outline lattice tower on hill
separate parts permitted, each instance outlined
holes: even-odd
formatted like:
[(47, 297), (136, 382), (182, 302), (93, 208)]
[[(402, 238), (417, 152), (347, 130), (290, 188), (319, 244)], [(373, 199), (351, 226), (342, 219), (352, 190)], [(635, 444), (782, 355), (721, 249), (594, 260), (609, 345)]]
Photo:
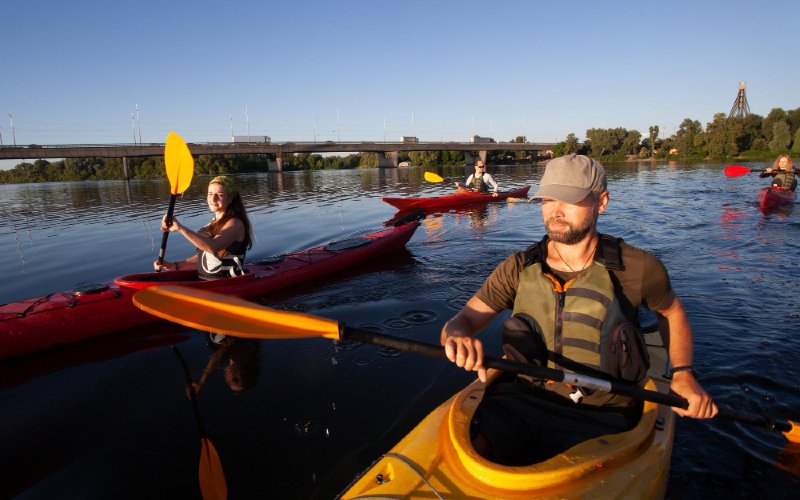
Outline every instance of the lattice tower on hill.
[(748, 105), (746, 97), (746, 82), (740, 82), (738, 88), (738, 92), (737, 97), (729, 113), (729, 117), (738, 117), (740, 118), (747, 117), (750, 113), (749, 105)]

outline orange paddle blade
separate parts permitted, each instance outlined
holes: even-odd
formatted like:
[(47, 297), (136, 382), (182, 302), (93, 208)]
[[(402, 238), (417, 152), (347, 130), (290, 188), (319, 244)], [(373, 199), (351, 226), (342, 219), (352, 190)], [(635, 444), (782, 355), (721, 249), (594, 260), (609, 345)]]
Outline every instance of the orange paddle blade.
[(219, 456), (211, 441), (207, 438), (202, 438), (201, 443), (201, 452), (199, 464), (199, 480), (201, 493), (204, 500), (226, 500), (228, 494), (226, 481)]
[(176, 133), (171, 131), (168, 135), (165, 146), (165, 151), (164, 155), (166, 172), (171, 188), (171, 194), (176, 195), (185, 191), (190, 185), (194, 169), (194, 162), (188, 147), (181, 137)]
[(320, 337), (340, 339), (339, 326), (337, 321), (294, 312), (280, 311), (227, 295), (181, 286), (156, 286), (142, 289), (134, 295), (133, 302), (143, 310), (157, 316), (192, 328), (239, 337), (268, 339)]
[(791, 427), (790, 430), (783, 432), (784, 436), (791, 442), (796, 443), (800, 443), (800, 425), (790, 420), (788, 422)]

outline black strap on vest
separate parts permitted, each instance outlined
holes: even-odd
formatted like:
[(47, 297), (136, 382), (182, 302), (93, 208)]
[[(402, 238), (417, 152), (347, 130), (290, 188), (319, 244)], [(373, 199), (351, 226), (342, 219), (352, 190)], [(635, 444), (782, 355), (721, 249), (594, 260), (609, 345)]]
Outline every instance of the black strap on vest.
[[(600, 239), (593, 260), (603, 265), (609, 270), (620, 271), (624, 270), (621, 254), (621, 248), (622, 238), (617, 238), (604, 234), (600, 234)], [(538, 262), (546, 262), (547, 254), (547, 243), (549, 240), (549, 236), (545, 235), (542, 240), (528, 247), (524, 252), (525, 258), (524, 263), (524, 267), (528, 267)]]

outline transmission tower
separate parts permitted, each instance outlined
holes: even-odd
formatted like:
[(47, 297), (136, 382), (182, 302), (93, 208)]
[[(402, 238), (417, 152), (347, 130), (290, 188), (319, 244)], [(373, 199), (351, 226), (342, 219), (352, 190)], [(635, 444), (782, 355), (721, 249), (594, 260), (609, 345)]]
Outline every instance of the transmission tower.
[(737, 97), (729, 113), (729, 118), (733, 117), (737, 117), (741, 118), (746, 117), (751, 113), (746, 98), (746, 82), (740, 82), (738, 86), (738, 92)]

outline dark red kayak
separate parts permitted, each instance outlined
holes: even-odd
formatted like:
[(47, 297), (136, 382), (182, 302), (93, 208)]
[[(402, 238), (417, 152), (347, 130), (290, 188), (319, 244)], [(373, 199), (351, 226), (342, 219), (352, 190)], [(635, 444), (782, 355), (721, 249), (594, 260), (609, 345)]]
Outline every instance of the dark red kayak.
[(467, 190), (458, 190), (454, 193), (436, 197), (397, 198), (383, 197), (382, 200), (402, 211), (415, 210), (420, 209), (427, 210), (435, 208), (445, 208), (455, 206), (482, 203), (505, 200), (510, 197), (515, 198), (525, 198), (531, 186), (525, 186), (511, 191), (499, 192), (496, 197), (489, 193), (479, 193)]
[(766, 213), (794, 203), (796, 197), (796, 193), (790, 190), (773, 187), (765, 187), (767, 188), (760, 189), (757, 194), (757, 202), (761, 211)]
[(260, 296), (276, 290), (311, 281), (366, 261), (403, 247), (412, 236), (420, 222), (416, 220), (369, 234), (345, 239), (309, 249), (245, 264), (246, 273), (241, 276), (208, 281), (199, 280), (196, 270), (188, 270), (138, 274), (121, 277), (109, 283), (84, 285), (71, 290), (0, 306), (0, 359), (9, 358), (159, 321), (157, 317), (147, 314), (132, 304), (131, 298), (136, 291), (150, 286), (170, 284), (200, 288), (243, 298)]

